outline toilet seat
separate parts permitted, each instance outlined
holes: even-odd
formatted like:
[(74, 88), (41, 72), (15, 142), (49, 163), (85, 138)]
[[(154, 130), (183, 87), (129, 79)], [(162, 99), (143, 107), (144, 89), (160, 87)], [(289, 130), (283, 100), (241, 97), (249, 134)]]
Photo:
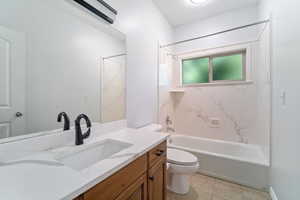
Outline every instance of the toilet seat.
[(189, 175), (187, 174), (192, 174), (196, 173), (199, 167), (199, 163), (198, 163), (194, 165), (188, 166), (172, 164), (173, 163), (168, 163), (167, 166), (167, 168), (170, 173), (182, 174)]
[(190, 188), (190, 184), (189, 177), (193, 174), (197, 172), (199, 168), (199, 165), (198, 158), (192, 154), (191, 153), (180, 150), (169, 148), (167, 150), (167, 156), (168, 164), (167, 162), (168, 181), (169, 179), (167, 188), (171, 191), (175, 193), (183, 195), (188, 193)]
[(167, 151), (167, 157), (168, 163), (174, 164), (176, 165), (189, 166), (193, 166), (198, 165), (198, 161), (197, 157), (192, 154), (188, 152), (183, 151), (175, 149), (168, 148)]

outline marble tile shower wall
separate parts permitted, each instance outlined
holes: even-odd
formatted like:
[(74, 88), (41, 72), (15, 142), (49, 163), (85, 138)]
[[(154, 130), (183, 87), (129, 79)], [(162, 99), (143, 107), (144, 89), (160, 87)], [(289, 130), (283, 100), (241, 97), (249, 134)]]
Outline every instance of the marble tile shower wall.
[(126, 58), (127, 57), (123, 56), (107, 59), (103, 62), (102, 79), (102, 122), (108, 122), (122, 120), (126, 118)]
[(161, 64), (168, 65), (171, 79), (168, 84), (160, 85), (160, 108), (159, 121), (163, 126), (165, 131), (172, 133), (187, 135), (241, 143), (260, 145), (265, 151), (267, 158), (269, 144), (270, 114), (271, 90), (268, 39), (267, 31), (264, 32), (260, 41), (251, 43), (251, 57), (252, 61), (251, 72), (251, 84), (211, 86), (203, 87), (188, 87), (184, 88), (185, 93), (169, 93), (170, 88), (179, 87), (176, 83), (180, 77), (179, 70), (179, 62), (174, 56), (170, 56), (165, 49), (161, 54)]

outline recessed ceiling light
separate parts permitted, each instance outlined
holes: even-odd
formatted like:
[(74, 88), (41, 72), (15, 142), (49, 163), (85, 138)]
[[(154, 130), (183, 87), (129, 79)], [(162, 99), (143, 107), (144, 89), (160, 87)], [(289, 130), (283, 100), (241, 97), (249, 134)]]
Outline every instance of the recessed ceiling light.
[(189, 0), (192, 5), (200, 5), (206, 2), (208, 0)]

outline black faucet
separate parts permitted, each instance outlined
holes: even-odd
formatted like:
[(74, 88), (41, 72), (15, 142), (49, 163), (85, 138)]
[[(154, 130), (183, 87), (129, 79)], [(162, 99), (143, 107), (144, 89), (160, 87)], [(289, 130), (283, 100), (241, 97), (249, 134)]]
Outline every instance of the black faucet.
[(64, 131), (69, 130), (70, 130), (70, 120), (68, 116), (65, 112), (60, 112), (62, 113), (59, 113), (57, 120), (57, 122), (61, 122), (62, 121), (62, 117), (64, 117), (64, 129), (63, 129)]
[[(81, 145), (85, 142), (82, 141), (90, 136), (91, 122), (87, 115), (82, 114), (80, 115), (79, 115), (75, 121), (75, 144), (77, 145)], [(86, 133), (82, 134), (81, 125), (80, 123), (81, 119), (84, 119), (86, 122), (88, 130)]]

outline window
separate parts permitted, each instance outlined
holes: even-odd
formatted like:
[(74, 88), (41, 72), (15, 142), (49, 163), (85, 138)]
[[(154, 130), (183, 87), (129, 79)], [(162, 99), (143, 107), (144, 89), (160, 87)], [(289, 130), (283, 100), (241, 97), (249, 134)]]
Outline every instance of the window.
[(184, 59), (182, 61), (182, 85), (194, 85), (206, 83), (224, 82), (245, 81), (245, 67), (246, 51), (239, 51), (239, 52), (219, 54), (203, 57), (199, 57)]
[(209, 58), (195, 58), (197, 59), (193, 59), (185, 60), (183, 62), (183, 67), (182, 72), (183, 80), (183, 84), (187, 84), (204, 83), (208, 83), (209, 81)]

